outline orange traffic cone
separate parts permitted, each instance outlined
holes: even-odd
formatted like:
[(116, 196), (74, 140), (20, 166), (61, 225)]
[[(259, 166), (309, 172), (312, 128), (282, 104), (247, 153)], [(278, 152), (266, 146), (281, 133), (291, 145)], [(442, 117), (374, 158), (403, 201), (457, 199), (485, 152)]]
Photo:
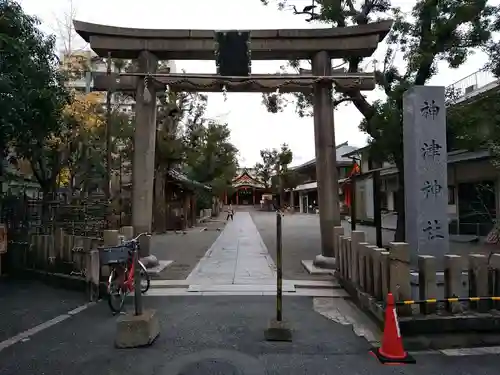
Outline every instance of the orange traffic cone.
[(403, 347), (402, 341), (394, 299), (392, 293), (389, 293), (387, 297), (387, 303), (385, 313), (384, 331), (383, 334), (382, 344), (381, 348), (375, 348), (370, 351), (383, 364), (391, 365), (404, 364), (411, 364), (416, 363), (415, 359), (406, 352)]

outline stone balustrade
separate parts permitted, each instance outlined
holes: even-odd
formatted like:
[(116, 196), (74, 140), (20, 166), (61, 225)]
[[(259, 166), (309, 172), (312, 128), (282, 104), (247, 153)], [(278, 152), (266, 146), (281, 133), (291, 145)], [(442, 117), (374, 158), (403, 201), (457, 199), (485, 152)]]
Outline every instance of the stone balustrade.
[[(419, 255), (415, 271), (410, 269), (410, 251), (408, 243), (391, 242), (386, 250), (365, 242), (365, 233), (361, 231), (353, 231), (350, 236), (345, 236), (343, 227), (335, 227), (333, 233), (336, 250), (336, 274), (340, 282), (362, 307), (371, 311), (378, 319), (383, 320), (383, 303), (388, 293), (393, 293), (396, 301), (411, 300), (441, 300), (458, 297), (485, 297), (500, 296), (500, 254), (493, 254), (489, 257), (482, 254), (470, 254), (466, 257), (452, 254), (444, 255), (443, 264), (444, 272), (437, 272), (436, 257), (429, 255)], [(482, 313), (500, 309), (500, 301), (490, 300), (456, 302), (418, 303), (398, 306), (398, 314), (403, 317), (411, 317), (435, 315), (444, 316), (472, 313)]]

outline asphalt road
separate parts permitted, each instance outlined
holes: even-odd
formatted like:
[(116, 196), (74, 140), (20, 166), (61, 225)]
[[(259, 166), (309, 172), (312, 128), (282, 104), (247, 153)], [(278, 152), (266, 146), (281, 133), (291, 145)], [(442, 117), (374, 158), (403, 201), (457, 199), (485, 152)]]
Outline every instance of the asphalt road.
[(83, 293), (51, 287), (38, 281), (18, 279), (0, 279), (0, 342), (43, 323), (80, 306), (86, 302), (85, 297)]
[(229, 297), (148, 297), (145, 302), (147, 307), (156, 309), (160, 319), (161, 335), (150, 348), (119, 350), (114, 348), (115, 318), (109, 312), (105, 303), (101, 303), (33, 336), (27, 341), (19, 343), (0, 351), (0, 375), (34, 374), (111, 375), (125, 374), (134, 375), (279, 375), (330, 374), (343, 375), (364, 374), (369, 375), (396, 374), (463, 375), (468, 374), (497, 375), (500, 356), (492, 355), (469, 357), (447, 357), (441, 354), (424, 354), (416, 356), (417, 364), (401, 367), (384, 367), (368, 354), (369, 346), (367, 342), (353, 333), (351, 327), (330, 321), (312, 310), (312, 299), (308, 297), (285, 297), (284, 314), (294, 331), (294, 341), (290, 343), (270, 343), (263, 340), (263, 331), (272, 315), (275, 304), (274, 297)]

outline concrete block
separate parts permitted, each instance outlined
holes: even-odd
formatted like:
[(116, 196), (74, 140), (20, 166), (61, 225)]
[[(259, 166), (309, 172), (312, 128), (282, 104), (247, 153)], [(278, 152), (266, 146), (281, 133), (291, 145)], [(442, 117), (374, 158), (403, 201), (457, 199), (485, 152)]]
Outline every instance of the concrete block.
[(292, 331), (289, 326), (285, 321), (278, 321), (275, 319), (271, 320), (267, 329), (265, 330), (264, 334), (266, 341), (279, 341), (292, 342)]
[(333, 275), (335, 271), (336, 270), (322, 268), (315, 266), (314, 261), (310, 260), (302, 260), (301, 262), (304, 267), (308, 272), (309, 274), (314, 275)]
[(115, 342), (116, 347), (121, 348), (131, 348), (147, 346), (152, 344), (159, 335), (160, 331), (159, 321), (155, 310), (146, 310), (140, 315), (135, 315), (131, 313), (121, 316), (117, 320), (117, 328)]

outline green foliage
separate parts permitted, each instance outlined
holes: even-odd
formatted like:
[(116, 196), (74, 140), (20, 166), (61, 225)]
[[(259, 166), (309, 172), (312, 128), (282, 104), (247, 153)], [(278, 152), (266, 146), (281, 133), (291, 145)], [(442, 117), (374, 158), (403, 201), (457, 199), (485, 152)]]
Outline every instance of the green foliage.
[(280, 149), (264, 149), (260, 151), (262, 162), (256, 163), (254, 167), (257, 177), (263, 183), (266, 188), (270, 188), (274, 191), (282, 194), (284, 189), (290, 189), (296, 187), (300, 182), (300, 177), (294, 170), (290, 170), (289, 167), (293, 159), (293, 153), (287, 144), (282, 144)]
[[(351, 101), (364, 117), (359, 127), (369, 135), (372, 146), (372, 155), (381, 160), (391, 160), (395, 162), (400, 173), (399, 184), (399, 192), (402, 197), (404, 192), (402, 149), (402, 95), (411, 85), (423, 85), (437, 73), (438, 62), (446, 62), (452, 69), (461, 66), (476, 49), (487, 49), (493, 57), (500, 49), (491, 36), (500, 26), (498, 17), (499, 7), (490, 5), (487, 0), (417, 0), (410, 14), (405, 14), (388, 0), (366, 0), (357, 2), (353, 0), (341, 0), (337, 1), (317, 0), (322, 21), (333, 27), (342, 27), (352, 25), (362, 25), (382, 19), (390, 18), (394, 19), (394, 25), (387, 38), (387, 47), (383, 61), (375, 69), (376, 82), (386, 95), (385, 99), (370, 104), (360, 91), (356, 89), (337, 87), (334, 99), (334, 105), (347, 99)], [(297, 95), (295, 99), (299, 115), (310, 114), (312, 95)], [(396, 209), (398, 213), (398, 228), (395, 240), (404, 240), (404, 200), (398, 200)], [(360, 71), (365, 64), (359, 57), (348, 57), (341, 62), (349, 72)], [(397, 55), (403, 58), (406, 63), (404, 67), (395, 67), (394, 62)], [(288, 66), (297, 69), (300, 64), (296, 61), (291, 61)]]
[(188, 127), (185, 137), (185, 141), (187, 145), (186, 170), (190, 178), (199, 182), (212, 186), (213, 194), (220, 195), (230, 185), (236, 173), (238, 165), (237, 158), (238, 151), (234, 145), (230, 142), (230, 130), (228, 124), (221, 124), (214, 121), (208, 121), (206, 125)]
[(14, 148), (17, 156), (30, 160), (34, 174), (45, 191), (54, 188), (61, 161), (53, 141), (65, 132), (72, 131), (62, 121), (62, 112), (69, 99), (69, 95), (63, 84), (63, 77), (59, 70), (58, 60), (54, 52), (55, 41), (54, 37), (45, 35), (38, 29), (39, 21), (35, 18), (25, 14), (18, 3), (8, 0), (0, 0), (0, 13), (2, 17), (0, 24), (1, 71), (0, 82), (0, 133), (0, 151), (3, 155), (8, 147)]

